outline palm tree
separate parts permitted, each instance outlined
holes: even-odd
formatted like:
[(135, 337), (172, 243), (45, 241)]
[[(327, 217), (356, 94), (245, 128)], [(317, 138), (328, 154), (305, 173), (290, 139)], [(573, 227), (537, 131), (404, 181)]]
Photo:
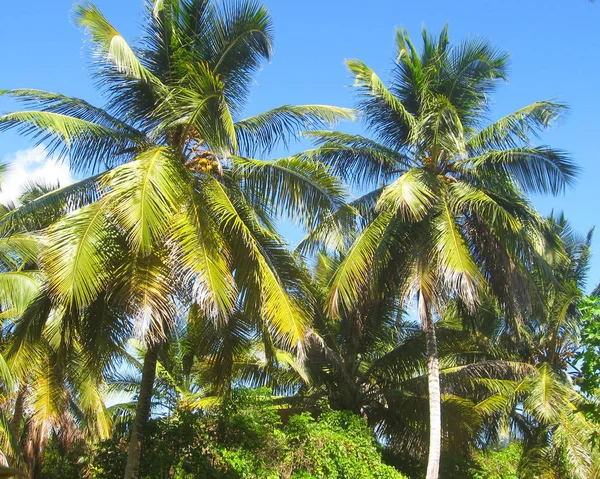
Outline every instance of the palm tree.
[[(35, 212), (27, 216), (21, 214), (22, 228), (1, 237), (0, 288), (1, 319), (3, 328), (2, 352), (10, 373), (3, 376), (3, 388), (0, 399), (3, 409), (13, 413), (10, 421), (4, 421), (1, 433), (3, 454), (11, 459), (14, 465), (26, 464), (32, 478), (40, 477), (46, 444), (53, 429), (67, 442), (69, 437), (107, 437), (110, 432), (110, 420), (102, 400), (103, 374), (116, 355), (122, 354), (119, 340), (105, 342), (107, 330), (101, 325), (117, 326), (118, 322), (101, 297), (81, 313), (53, 308), (44, 288), (44, 274), (36, 262), (37, 254), (42, 247), (38, 237), (29, 233), (45, 227), (60, 215), (65, 205), (56, 205), (52, 211), (48, 209), (42, 215)], [(55, 189), (57, 185), (29, 184), (18, 200), (18, 204), (27, 205), (30, 201)], [(2, 208), (5, 215), (11, 214), (16, 205), (7, 205)], [(124, 332), (114, 329), (111, 333), (116, 340)]]
[[(250, 158), (255, 153), (268, 152), (278, 140), (286, 141), (300, 130), (353, 117), (350, 110), (319, 105), (283, 106), (246, 119), (238, 119), (248, 96), (250, 83), (262, 60), (270, 58), (272, 50), (271, 20), (265, 8), (250, 0), (223, 4), (204, 0), (155, 0), (148, 8), (144, 38), (136, 48), (132, 48), (92, 3), (82, 3), (75, 8), (75, 19), (89, 33), (94, 49), (94, 73), (109, 102), (103, 110), (82, 100), (35, 90), (15, 90), (2, 92), (32, 105), (34, 109), (0, 116), (0, 129), (16, 128), (47, 144), (49, 150), (68, 160), (73, 172), (94, 175), (43, 197), (24, 207), (40, 211), (57, 201), (76, 202), (81, 207), (49, 228), (46, 235), (49, 246), (40, 259), (49, 280), (47, 288), (53, 300), (67, 308), (84, 309), (102, 293), (134, 322), (147, 343), (138, 408), (132, 434), (125, 478), (137, 477), (144, 424), (148, 418), (159, 343), (189, 304), (197, 304), (208, 317), (221, 321), (242, 304), (291, 347), (301, 348), (307, 315), (300, 274), (280, 237), (272, 231), (272, 214), (288, 213), (297, 221), (312, 227), (317, 217), (339, 207), (343, 189), (319, 163), (290, 159), (267, 162)], [(9, 228), (19, 223), (22, 210), (4, 219), (2, 227)]]
[(423, 47), (420, 54), (406, 32), (397, 32), (397, 55), (389, 88), (369, 67), (359, 60), (347, 61), (361, 100), (358, 106), (366, 125), (376, 138), (326, 131), (309, 133), (319, 145), (298, 157), (317, 158), (330, 166), (335, 173), (362, 189), (380, 186), (330, 216), (311, 234), (311, 240), (341, 248), (345, 247), (339, 224), (356, 226), (352, 211), (361, 213), (360, 228), (330, 284), (329, 311), (335, 314), (351, 309), (365, 291), (383, 291), (396, 288), (408, 298), (415, 297), (421, 325), (427, 340), (430, 437), (427, 479), (438, 478), (442, 434), (441, 425), (439, 366), (435, 324), (449, 299), (459, 299), (473, 310), (482, 292), (491, 289), (512, 318), (518, 317), (517, 300), (525, 299), (532, 285), (527, 279), (527, 266), (547, 260), (553, 239), (526, 200), (526, 192), (557, 193), (573, 180), (576, 169), (563, 152), (544, 146), (531, 146), (529, 138), (557, 118), (566, 107), (551, 101), (535, 102), (485, 127), (484, 121), (489, 109), (489, 95), (499, 80), (506, 77), (507, 56), (481, 40), (470, 40), (451, 46), (446, 27), (437, 40), (423, 31)]
[(548, 280), (542, 272), (536, 274), (536, 282), (543, 307), (533, 311), (526, 317), (522, 326), (523, 340), (520, 349), (521, 360), (535, 366), (535, 373), (518, 384), (514, 391), (512, 421), (525, 443), (523, 472), (540, 471), (551, 468), (555, 470), (568, 470), (571, 476), (584, 478), (589, 477), (593, 463), (593, 438), (598, 429), (584, 413), (592, 403), (575, 388), (583, 317), (579, 306), (584, 295), (590, 256), (590, 247), (593, 229), (582, 238), (574, 232), (563, 214), (557, 216), (551, 215), (548, 220), (552, 228), (561, 238), (567, 258), (554, 265), (552, 279)]

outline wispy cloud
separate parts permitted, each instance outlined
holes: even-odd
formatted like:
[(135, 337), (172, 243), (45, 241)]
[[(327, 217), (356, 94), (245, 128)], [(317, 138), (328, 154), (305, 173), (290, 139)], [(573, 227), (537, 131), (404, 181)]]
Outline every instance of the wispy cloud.
[(57, 183), (61, 186), (65, 186), (73, 182), (73, 178), (66, 163), (59, 162), (53, 157), (48, 157), (42, 146), (20, 151), (3, 156), (1, 163), (10, 165), (7, 172), (0, 180), (0, 202), (3, 203), (16, 201), (23, 191), (24, 187), (31, 182), (35, 182), (53, 185)]

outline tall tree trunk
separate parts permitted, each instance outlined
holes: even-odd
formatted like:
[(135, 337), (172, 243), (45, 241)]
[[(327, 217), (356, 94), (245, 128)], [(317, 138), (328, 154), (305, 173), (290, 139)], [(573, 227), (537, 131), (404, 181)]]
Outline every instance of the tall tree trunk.
[(145, 356), (142, 373), (142, 377), (134, 422), (129, 445), (128, 452), (127, 462), (125, 470), (124, 479), (138, 479), (141, 459), (141, 450), (142, 442), (150, 413), (154, 382), (155, 380), (158, 349), (158, 344), (152, 344), (148, 346)]
[(420, 321), (425, 335), (428, 365), (428, 377), (429, 409), (430, 414), (429, 421), (430, 434), (429, 443), (429, 449), (426, 479), (438, 479), (439, 475), (439, 468), (441, 452), (442, 429), (441, 418), (441, 394), (439, 370), (439, 362), (434, 322), (431, 316), (430, 306), (427, 295), (421, 290), (419, 293), (418, 308)]
[[(14, 439), (14, 441), (18, 443), (21, 423), (23, 418), (25, 401), (26, 396), (27, 392), (27, 382), (23, 381), (19, 388), (17, 393), (17, 397), (15, 403), (14, 414), (11, 423), (11, 429)], [(15, 450), (15, 455), (17, 452)]]

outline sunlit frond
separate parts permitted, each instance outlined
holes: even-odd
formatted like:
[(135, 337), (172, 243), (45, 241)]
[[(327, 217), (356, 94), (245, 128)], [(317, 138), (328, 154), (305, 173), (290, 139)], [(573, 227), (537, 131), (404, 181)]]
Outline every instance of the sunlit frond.
[(90, 304), (113, 276), (116, 258), (120, 255), (119, 236), (115, 229), (110, 214), (109, 204), (104, 201), (99, 201), (68, 215), (51, 227), (48, 233), (48, 247), (42, 255), (42, 263), (49, 276), (49, 290), (51, 294), (68, 306), (84, 307)]
[(336, 210), (343, 205), (345, 194), (344, 186), (320, 163), (302, 160), (297, 158), (282, 159), (273, 161), (263, 161), (238, 157), (234, 157), (234, 164), (240, 171), (243, 178), (244, 187), (250, 197), (258, 197), (261, 202), (265, 200), (274, 213), (281, 216), (287, 216), (295, 222), (311, 228), (315, 227), (320, 218)]
[(341, 120), (354, 120), (354, 111), (349, 109), (324, 105), (285, 105), (236, 122), (235, 127), (242, 154), (251, 155), (258, 153), (268, 153), (280, 143), (287, 147), (289, 139), (295, 139), (300, 132), (326, 126), (333, 126)]
[(135, 160), (112, 170), (102, 178), (103, 187), (108, 191), (103, 201), (114, 208), (116, 219), (125, 231), (134, 251), (139, 251), (143, 254), (147, 254), (158, 239), (162, 238), (166, 235), (170, 221), (181, 205), (185, 182), (185, 178), (181, 164), (168, 148), (158, 147), (139, 154)]

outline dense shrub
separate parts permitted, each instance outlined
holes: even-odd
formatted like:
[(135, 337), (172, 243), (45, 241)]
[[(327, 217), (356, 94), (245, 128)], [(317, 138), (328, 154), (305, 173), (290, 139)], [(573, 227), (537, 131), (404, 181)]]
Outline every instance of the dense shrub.
[[(141, 474), (142, 479), (227, 479), (244, 478), (277, 479), (281, 478), (298, 479), (328, 478), (361, 479), (400, 479), (404, 477), (393, 468), (382, 463), (380, 450), (364, 420), (348, 412), (324, 410), (315, 418), (310, 413), (289, 411), (276, 405), (268, 390), (263, 389), (255, 390), (241, 389), (235, 391), (232, 398), (216, 414), (203, 414), (196, 411), (180, 410), (170, 417), (151, 421), (145, 441)], [(126, 458), (126, 442), (116, 438), (100, 443), (95, 450), (87, 475), (95, 479), (113, 479), (122, 473)], [(285, 425), (281, 417), (286, 417)]]
[(473, 473), (473, 479), (520, 479), (518, 472), (519, 464), (522, 453), (522, 446), (518, 443), (512, 443), (506, 447), (495, 449), (491, 449), (487, 451), (478, 453), (475, 458), (479, 470)]

